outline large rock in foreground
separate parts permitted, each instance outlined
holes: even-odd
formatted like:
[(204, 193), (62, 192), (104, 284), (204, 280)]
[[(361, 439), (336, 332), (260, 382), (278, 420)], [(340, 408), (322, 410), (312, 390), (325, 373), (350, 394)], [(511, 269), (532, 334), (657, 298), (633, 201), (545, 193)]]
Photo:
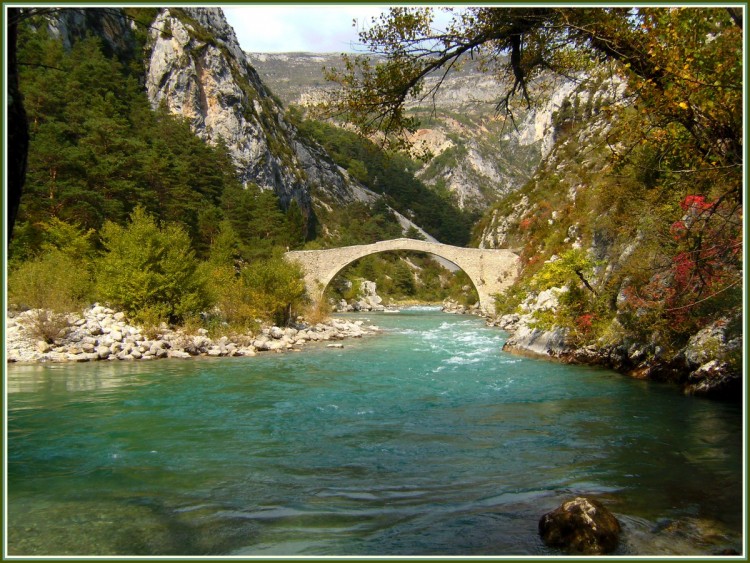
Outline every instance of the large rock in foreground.
[(617, 518), (598, 501), (582, 497), (578, 497), (564, 503), (555, 510), (544, 515), (539, 521), (539, 532), (545, 544), (551, 547), (561, 548), (572, 554), (595, 555), (611, 553), (617, 546), (621, 528)]

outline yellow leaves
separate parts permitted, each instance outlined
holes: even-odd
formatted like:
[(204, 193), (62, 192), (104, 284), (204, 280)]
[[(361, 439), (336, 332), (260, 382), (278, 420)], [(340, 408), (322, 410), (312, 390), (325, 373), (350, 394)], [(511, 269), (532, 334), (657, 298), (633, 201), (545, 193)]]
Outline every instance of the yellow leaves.
[(677, 105), (681, 108), (685, 110), (689, 109), (688, 108), (688, 104), (687, 103), (683, 101), (684, 102), (679, 102)]

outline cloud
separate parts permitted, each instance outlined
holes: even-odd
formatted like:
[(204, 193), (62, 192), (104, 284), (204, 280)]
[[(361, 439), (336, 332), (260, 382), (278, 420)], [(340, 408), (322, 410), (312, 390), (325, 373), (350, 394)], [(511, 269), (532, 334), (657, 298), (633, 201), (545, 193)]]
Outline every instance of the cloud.
[(358, 21), (358, 26), (369, 25), (371, 18), (376, 17), (383, 11), (387, 10), (387, 6), (355, 5), (326, 6), (322, 5), (234, 5), (222, 7), (229, 23), (234, 29), (243, 50), (253, 52), (293, 52), (297, 51), (318, 52), (333, 52), (354, 51), (357, 40), (357, 28), (352, 25), (354, 20)]

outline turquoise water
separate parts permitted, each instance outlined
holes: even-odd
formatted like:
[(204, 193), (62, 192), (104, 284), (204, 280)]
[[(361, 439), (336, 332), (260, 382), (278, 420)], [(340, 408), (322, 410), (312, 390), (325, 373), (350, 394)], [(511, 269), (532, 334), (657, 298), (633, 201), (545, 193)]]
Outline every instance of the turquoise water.
[(683, 396), (673, 387), (637, 381), (604, 370), (562, 365), (508, 355), (500, 351), (505, 335), (474, 317), (452, 316), (425, 308), (394, 314), (360, 315), (383, 329), (381, 335), (345, 341), (343, 350), (311, 345), (300, 353), (268, 354), (255, 357), (8, 367), (8, 550), (11, 555), (116, 554), (145, 555), (556, 555), (540, 542), (536, 528), (540, 516), (577, 494), (596, 495), (617, 515), (624, 527), (619, 555), (711, 554), (729, 548), (742, 552), (742, 411), (738, 406)]

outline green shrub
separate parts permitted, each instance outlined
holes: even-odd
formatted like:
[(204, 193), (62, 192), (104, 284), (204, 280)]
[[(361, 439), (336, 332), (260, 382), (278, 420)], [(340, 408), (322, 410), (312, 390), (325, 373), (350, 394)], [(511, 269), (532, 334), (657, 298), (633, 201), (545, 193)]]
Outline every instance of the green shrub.
[(595, 265), (593, 261), (587, 256), (586, 252), (580, 249), (570, 249), (563, 253), (557, 260), (546, 263), (536, 275), (532, 278), (531, 283), (532, 288), (541, 291), (553, 287), (561, 287), (565, 285), (574, 285), (582, 282), (587, 284), (592, 272)]
[(190, 238), (182, 227), (171, 223), (160, 228), (155, 219), (142, 208), (138, 206), (130, 215), (130, 223), (124, 227), (108, 221), (102, 229), (101, 236), (106, 252), (97, 265), (97, 286), (100, 297), (114, 307), (122, 309), (136, 319), (142, 314), (150, 317), (160, 315), (172, 322), (179, 322), (188, 317), (199, 313), (210, 306), (210, 296), (206, 288), (206, 280), (192, 249)]
[(51, 248), (35, 257), (17, 264), (10, 269), (8, 277), (8, 298), (10, 306), (20, 309), (44, 309), (57, 313), (72, 312), (82, 307), (91, 296), (92, 286), (85, 263), (59, 249)]
[(298, 264), (288, 262), (278, 255), (266, 260), (259, 260), (245, 267), (241, 274), (244, 290), (248, 292), (251, 301), (255, 306), (264, 320), (269, 320), (278, 325), (286, 324), (294, 310), (300, 307), (304, 302), (306, 294), (302, 271)]
[(217, 309), (216, 319), (212, 319), (210, 323), (215, 331), (225, 323), (229, 330), (243, 332), (256, 329), (259, 323), (255, 320), (261, 316), (261, 312), (256, 303), (257, 296), (252, 295), (246, 288), (242, 278), (237, 275), (233, 267), (229, 265), (213, 265), (210, 274), (212, 297)]

